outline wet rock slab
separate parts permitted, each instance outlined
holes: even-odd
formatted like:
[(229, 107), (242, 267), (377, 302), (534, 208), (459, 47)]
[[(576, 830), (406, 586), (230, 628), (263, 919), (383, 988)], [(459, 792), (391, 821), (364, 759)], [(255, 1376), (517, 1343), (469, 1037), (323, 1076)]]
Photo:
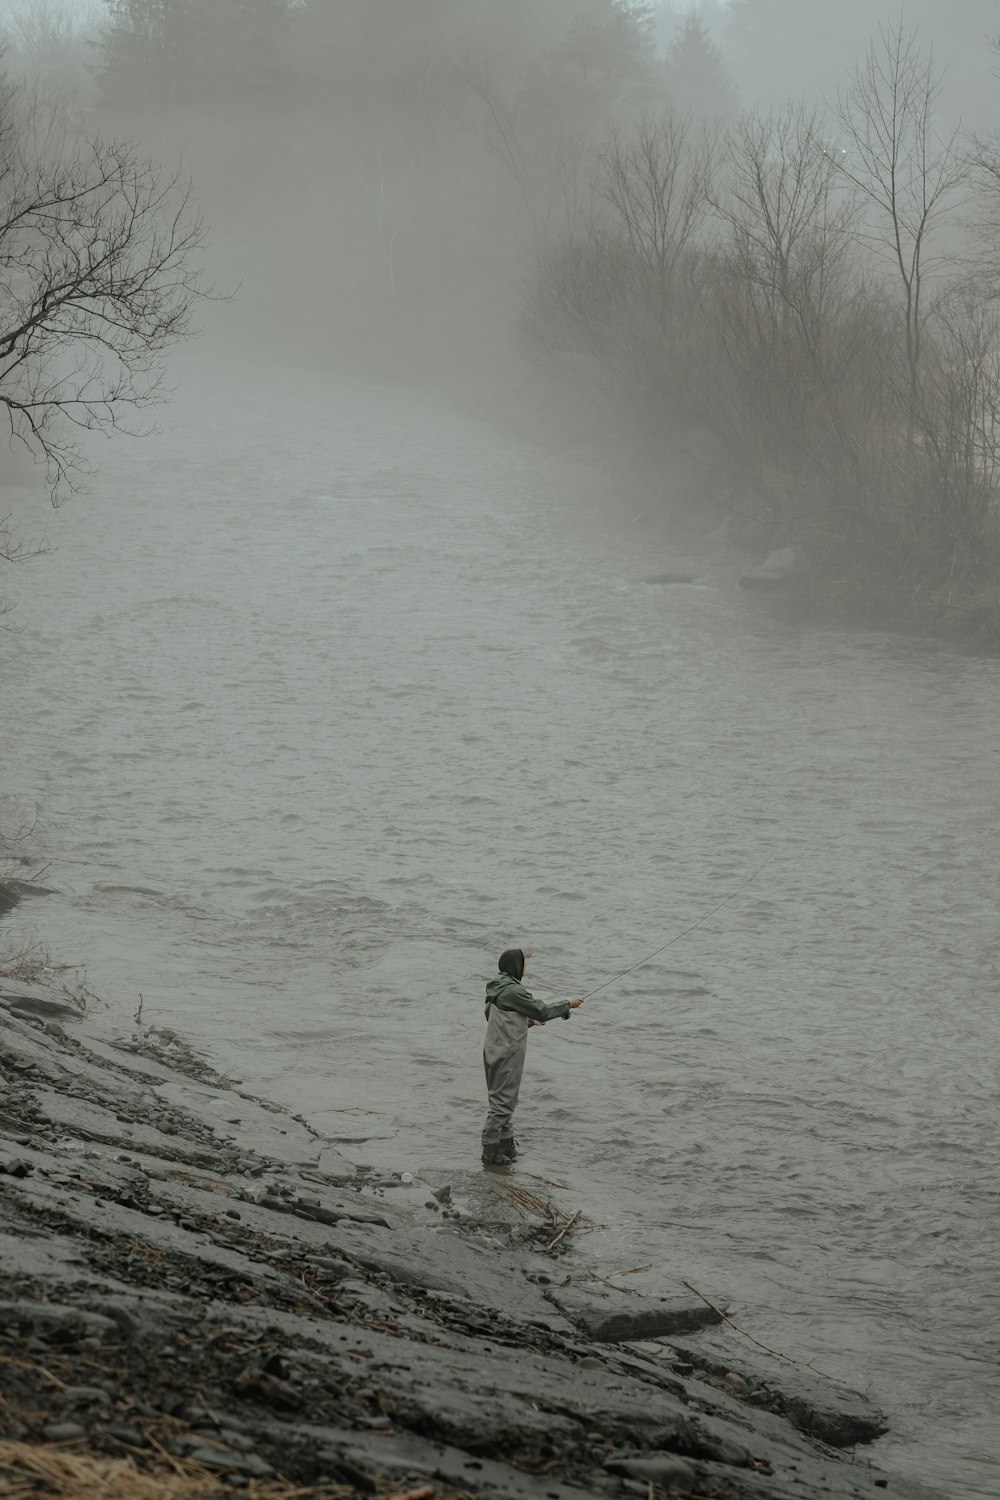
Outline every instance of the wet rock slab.
[(550, 1291), (550, 1300), (589, 1338), (602, 1342), (640, 1341), (688, 1333), (720, 1321), (720, 1313), (690, 1295), (659, 1298), (632, 1297), (585, 1286), (581, 1288), (572, 1285)]
[(0, 1007), (0, 1392), (0, 1468), (28, 1493), (45, 1494), (23, 1466), (48, 1445), (93, 1464), (124, 1462), (173, 1482), (212, 1475), (216, 1494), (351, 1496), (432, 1487), (435, 1500), (472, 1496), (543, 1500), (599, 1495), (708, 1496), (715, 1500), (855, 1500), (882, 1494), (916, 1500), (919, 1488), (863, 1464), (841, 1462), (824, 1444), (875, 1431), (851, 1394), (817, 1380), (777, 1383), (706, 1323), (713, 1311), (687, 1297), (642, 1298), (612, 1291), (574, 1271), (578, 1252), (565, 1237), (556, 1258), (525, 1247), (511, 1193), (486, 1173), (420, 1180), (361, 1172), (324, 1134), (220, 1077), (169, 1036), (131, 1038), (120, 1051), (9, 1004)]
[(739, 1399), (755, 1407), (780, 1414), (800, 1430), (833, 1447), (845, 1449), (872, 1442), (890, 1429), (885, 1413), (862, 1394), (813, 1372), (806, 1366), (769, 1355), (726, 1331), (714, 1330), (709, 1335), (693, 1340), (670, 1339), (670, 1354), (713, 1379)]

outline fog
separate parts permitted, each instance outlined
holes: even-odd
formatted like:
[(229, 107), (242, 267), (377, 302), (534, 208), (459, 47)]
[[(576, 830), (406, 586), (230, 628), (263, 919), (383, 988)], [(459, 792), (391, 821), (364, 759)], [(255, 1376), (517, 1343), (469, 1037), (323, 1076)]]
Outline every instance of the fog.
[[(996, 125), (997, 57), (989, 41), (995, 18), (988, 0), (912, 0), (901, 7), (851, 0), (833, 7), (792, 0), (738, 0), (701, 6), (614, 5), (608, 0), (547, 0), (546, 5), (468, 0), (307, 4), (272, 0), (189, 9), (162, 7), (162, 22), (147, 21), (144, 6), (10, 0), (7, 7), (10, 66), (74, 96), (80, 131), (128, 132), (169, 163), (181, 161), (211, 229), (210, 281), (219, 289), (239, 288), (233, 316), (206, 314), (208, 328), (296, 356), (373, 366), (466, 388), (469, 379), (516, 379), (507, 358), (523, 337), (523, 315), (540, 255), (592, 221), (598, 167), (610, 133), (669, 108), (710, 120), (735, 108), (771, 110), (793, 98), (813, 107), (831, 106), (881, 26), (904, 24), (943, 75), (935, 128), (944, 136), (959, 122), (987, 137)], [(684, 52), (682, 33), (696, 15), (701, 36)]]
[(14, 437), (1, 451), (0, 591), (15, 608), (2, 622), (0, 877), (28, 872), (50, 891), (2, 917), (0, 968), (77, 964), (102, 1035), (163, 1023), (381, 1170), (477, 1170), (483, 1109), (481, 990), (504, 946), (533, 948), (536, 992), (551, 1001), (596, 991), (570, 1026), (534, 1033), (520, 1116), (529, 1170), (570, 1182), (594, 1221), (589, 1266), (651, 1266), (640, 1291), (688, 1273), (728, 1298), (766, 1343), (874, 1395), (891, 1417), (875, 1461), (964, 1497), (995, 1489), (995, 986), (996, 721), (1000, 712), (1000, 61), (992, 3), (720, 0), (695, 8), (595, 0), (9, 0), (1, 119), (0, 392)]

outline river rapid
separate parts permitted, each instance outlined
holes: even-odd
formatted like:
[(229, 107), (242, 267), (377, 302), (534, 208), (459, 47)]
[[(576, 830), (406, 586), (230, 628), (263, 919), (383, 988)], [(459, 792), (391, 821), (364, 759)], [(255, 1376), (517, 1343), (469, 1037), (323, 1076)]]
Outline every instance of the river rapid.
[[(731, 1304), (736, 1321), (763, 1342), (871, 1394), (894, 1424), (873, 1455), (958, 1497), (998, 1492), (1000, 1180), (997, 1169), (1000, 931), (997, 918), (1000, 664), (926, 641), (798, 621), (735, 586), (740, 563), (715, 544), (651, 523), (656, 497), (623, 499), (590, 454), (554, 456), (434, 396), (357, 377), (237, 372), (205, 357), (177, 365), (178, 395), (152, 438), (99, 445), (93, 490), (49, 519), (50, 552), (3, 578), (18, 608), (1, 646), (4, 790), (42, 815), (30, 846), (56, 895), (26, 900), (0, 927), (0, 946), (41, 943), (56, 961), (85, 965), (95, 1027), (128, 1032), (142, 993), (144, 1020), (179, 1029), (254, 1090), (289, 1103), (366, 1163), (476, 1169), (484, 1105), (482, 989), (504, 945), (534, 949), (527, 980), (544, 999), (585, 993), (700, 921), (657, 958), (594, 995), (572, 1019), (533, 1032), (518, 1120), (526, 1167), (570, 1186), (563, 1198), (602, 1224), (576, 1252), (612, 1270), (653, 1263), (631, 1279), (641, 1290), (679, 1291), (682, 1279)], [(690, 563), (696, 586), (652, 587), (643, 577)], [(39, 506), (26, 487), (14, 492), (15, 519), (27, 526)]]

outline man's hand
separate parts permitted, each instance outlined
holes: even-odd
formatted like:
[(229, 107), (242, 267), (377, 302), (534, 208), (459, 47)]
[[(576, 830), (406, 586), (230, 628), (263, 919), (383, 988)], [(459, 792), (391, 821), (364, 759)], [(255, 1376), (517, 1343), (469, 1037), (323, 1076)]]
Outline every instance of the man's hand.
[(567, 1002), (571, 1008), (577, 1008), (584, 1003), (583, 997), (576, 997)]
[(534, 1026), (542, 1027), (546, 1024), (544, 1021), (535, 1019), (530, 1023)]

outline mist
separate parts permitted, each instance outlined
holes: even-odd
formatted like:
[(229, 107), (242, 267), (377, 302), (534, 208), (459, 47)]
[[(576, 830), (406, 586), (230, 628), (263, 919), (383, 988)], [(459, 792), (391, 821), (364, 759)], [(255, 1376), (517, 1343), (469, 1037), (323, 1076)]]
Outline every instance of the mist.
[[(304, 1317), (340, 1316), (352, 1295), (366, 1336), (396, 1337), (397, 1244), (410, 1236), (434, 1274), (405, 1297), (454, 1287), (434, 1257), (452, 1238), (489, 1260), (493, 1287), (521, 1264), (505, 1181), (524, 1204), (541, 1185), (573, 1199), (532, 1262), (529, 1303), (613, 1281), (615, 1294), (645, 1305), (696, 1286), (757, 1338), (787, 1381), (830, 1378), (863, 1413), (857, 1465), (809, 1449), (817, 1389), (780, 1385), (769, 1366), (742, 1377), (737, 1343), (693, 1366), (679, 1343), (624, 1351), (633, 1378), (642, 1360), (672, 1394), (682, 1366), (744, 1433), (799, 1411), (794, 1462), (831, 1464), (833, 1495), (929, 1482), (951, 1498), (994, 1492), (996, 723), (1000, 714), (1000, 51), (986, 1), (628, 0), (14, 0), (0, 8), (0, 1022), (8, 985), (67, 1001), (98, 1047), (188, 1067), (227, 1126), (269, 1128), (226, 1161), (226, 1255), (315, 1204), (295, 1174), (314, 1150), (316, 1192), (342, 1195), (308, 1229), (378, 1237), (399, 1228), (373, 1292), (360, 1238), (352, 1265), (311, 1263)], [(510, 1132), (484, 1144), (483, 993), (500, 954), (531, 952), (528, 1063)], [(570, 1430), (569, 1408), (484, 1396), (488, 1458), (612, 1492), (590, 1415), (582, 1467), (539, 1467), (533, 1426), (515, 1460), (503, 1445), (520, 1420)], [(384, 1418), (485, 1454), (476, 1435), (429, 1414), (436, 1389), (416, 1374), (398, 1409), (371, 1402), (366, 1443)], [(766, 1472), (730, 1464), (730, 1444), (683, 1482), (765, 1494)], [(287, 1444), (289, 1483), (312, 1484), (314, 1443)], [(664, 1434), (615, 1427), (608, 1462)], [(25, 1151), (50, 1127), (25, 1108)], [(113, 1136), (116, 1173), (140, 1146)]]

